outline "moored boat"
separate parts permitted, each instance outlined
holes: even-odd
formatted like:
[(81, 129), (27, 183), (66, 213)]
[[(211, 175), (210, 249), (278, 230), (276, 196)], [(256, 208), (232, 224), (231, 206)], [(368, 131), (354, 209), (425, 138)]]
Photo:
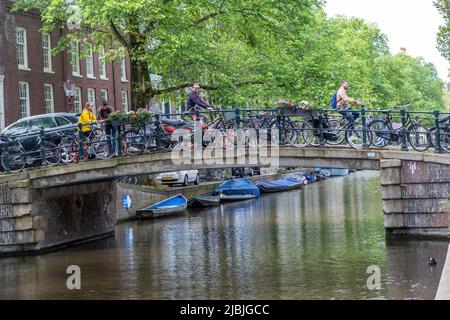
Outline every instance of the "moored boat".
[(202, 208), (211, 206), (215, 206), (220, 204), (220, 198), (217, 196), (196, 196), (189, 199), (188, 203), (188, 207), (193, 208)]
[(228, 181), (221, 184), (213, 191), (213, 195), (219, 196), (221, 200), (226, 201), (233, 201), (250, 199), (259, 197), (260, 191), (258, 187), (248, 179), (232, 179)]
[(295, 178), (292, 177), (288, 178), (283, 178), (276, 180), (262, 182), (257, 185), (261, 191), (261, 192), (266, 193), (277, 192), (288, 191), (296, 189), (300, 189), (303, 185), (303, 180), (302, 180)]
[(173, 197), (169, 198), (157, 203), (142, 209), (136, 211), (138, 217), (143, 218), (155, 218), (164, 216), (173, 215), (181, 213), (185, 211), (187, 207), (187, 199), (182, 195), (180, 194)]

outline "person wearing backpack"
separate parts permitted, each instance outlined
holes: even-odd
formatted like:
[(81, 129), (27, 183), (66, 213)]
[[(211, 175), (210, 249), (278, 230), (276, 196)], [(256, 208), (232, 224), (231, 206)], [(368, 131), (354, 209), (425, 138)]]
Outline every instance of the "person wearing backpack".
[(345, 80), (341, 84), (340, 88), (334, 93), (330, 101), (330, 105), (346, 118), (346, 119), (352, 123), (359, 118), (359, 112), (350, 109), (349, 105), (362, 105), (363, 103), (359, 100), (348, 97), (347, 92), (350, 86), (349, 81)]

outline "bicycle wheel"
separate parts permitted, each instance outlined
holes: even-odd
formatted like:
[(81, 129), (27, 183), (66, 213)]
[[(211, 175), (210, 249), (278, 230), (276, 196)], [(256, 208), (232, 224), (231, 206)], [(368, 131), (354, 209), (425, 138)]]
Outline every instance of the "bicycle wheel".
[(418, 125), (412, 125), (408, 130), (408, 140), (411, 146), (415, 151), (422, 152), (428, 150), (431, 144), (431, 136), (429, 132), (425, 127)]
[(17, 147), (10, 147), (9, 149), (8, 147), (8, 152), (3, 152), (2, 156), (1, 157), (1, 162), (2, 166), (6, 171), (7, 165), (9, 165), (10, 171), (13, 172), (17, 172), (21, 171), (25, 167), (26, 161), (26, 159), (25, 154), (21, 148)]
[(108, 135), (102, 135), (100, 136), (96, 136), (91, 142), (91, 149), (96, 157), (100, 159), (107, 159), (113, 157), (117, 148), (117, 141), (110, 136)]
[[(444, 151), (449, 152), (450, 152), (450, 131), (448, 127), (441, 129), (440, 136), (441, 147)], [(432, 133), (431, 135), (431, 140), (432, 138)]]
[(61, 161), (61, 153), (59, 148), (54, 143), (50, 142), (45, 142), (45, 149), (44, 147), (45, 153), (45, 160), (47, 164), (54, 165), (59, 164)]
[[(306, 140), (304, 135), (303, 134), (304, 130), (305, 130), (309, 129), (309, 125), (306, 121), (300, 120), (299, 121), (289, 122), (289, 124), (290, 128), (285, 128), (286, 136), (290, 138), (289, 144), (290, 144), (296, 147), (305, 147), (309, 145), (308, 141)], [(293, 131), (292, 133), (288, 131)]]
[(328, 132), (332, 134), (335, 134), (337, 138), (332, 140), (327, 140), (327, 144), (332, 145), (338, 145), (342, 144), (345, 139), (345, 133), (344, 128), (341, 121), (340, 121), (336, 119), (332, 119), (327, 121), (329, 126)]
[(320, 146), (320, 137), (319, 130), (313, 127), (310, 122), (305, 122), (305, 124), (303, 128), (302, 133), (303, 138), (308, 145), (313, 147), (317, 147)]
[(371, 138), (370, 144), (378, 148), (383, 148), (389, 145), (390, 141), (389, 136), (390, 138), (390, 128), (386, 121), (379, 119), (373, 121), (368, 125), (368, 129), (371, 133), (372, 140)]
[(143, 153), (145, 149), (145, 142), (143, 132), (143, 130), (133, 129), (132, 129), (125, 131), (122, 137), (122, 142), (124, 147), (123, 150), (126, 155), (139, 155)]
[(363, 147), (363, 129), (365, 130), (366, 134), (366, 144), (369, 145), (372, 140), (372, 134), (368, 129), (367, 127), (363, 127), (361, 122), (359, 121), (353, 123), (353, 125), (349, 125), (346, 129), (345, 136), (347, 143), (354, 149), (362, 149)]

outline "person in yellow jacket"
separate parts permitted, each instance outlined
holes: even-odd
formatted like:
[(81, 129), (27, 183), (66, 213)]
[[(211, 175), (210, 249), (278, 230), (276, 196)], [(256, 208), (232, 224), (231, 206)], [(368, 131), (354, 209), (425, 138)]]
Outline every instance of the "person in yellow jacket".
[(88, 123), (95, 122), (101, 123), (104, 121), (100, 120), (98, 122), (96, 117), (93, 113), (93, 107), (94, 107), (93, 103), (89, 102), (87, 102), (79, 118), (78, 123), (78, 124), (82, 124), (82, 128), (81, 129), (85, 137), (89, 136), (92, 130), (92, 126)]

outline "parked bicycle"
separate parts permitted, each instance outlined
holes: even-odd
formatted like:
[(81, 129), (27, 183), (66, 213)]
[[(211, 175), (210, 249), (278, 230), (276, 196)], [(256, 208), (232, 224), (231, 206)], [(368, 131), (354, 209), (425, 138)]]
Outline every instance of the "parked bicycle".
[[(420, 119), (416, 116), (411, 118), (411, 114), (405, 110), (405, 114), (406, 118), (404, 124), (400, 123), (396, 123), (392, 120), (394, 119), (391, 109), (387, 111), (383, 111), (383, 117), (374, 120), (368, 125), (369, 130), (372, 134), (371, 145), (379, 148), (383, 148), (392, 145), (399, 145), (403, 140), (404, 130), (406, 133), (406, 139), (414, 150), (422, 152), (427, 150), (431, 144), (431, 136), (428, 130), (420, 124)], [(409, 103), (402, 106), (395, 106), (396, 109), (404, 109), (410, 106)]]

